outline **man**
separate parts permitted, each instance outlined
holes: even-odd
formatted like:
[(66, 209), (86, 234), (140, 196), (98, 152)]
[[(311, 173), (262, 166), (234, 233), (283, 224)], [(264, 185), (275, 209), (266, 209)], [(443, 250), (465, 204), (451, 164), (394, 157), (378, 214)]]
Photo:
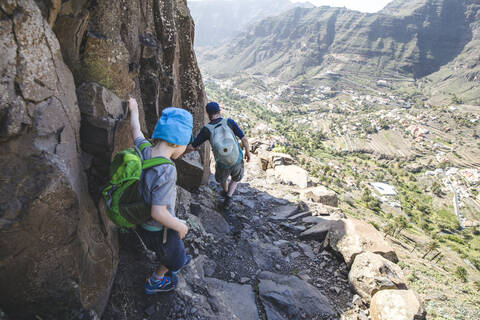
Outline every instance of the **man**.
[[(243, 178), (244, 170), (243, 154), (237, 138), (241, 139), (245, 152), (245, 158), (249, 163), (250, 159), (250, 150), (247, 138), (234, 120), (222, 118), (220, 107), (217, 102), (211, 102), (206, 105), (206, 111), (209, 117), (210, 121), (200, 132), (191, 145), (188, 146), (187, 152), (193, 151), (204, 142), (208, 140), (210, 141), (216, 162), (215, 178), (217, 182), (221, 184), (225, 197), (224, 208), (228, 210), (231, 206), (232, 202), (232, 197), (237, 187), (239, 181)], [(228, 184), (228, 177), (232, 178)]]

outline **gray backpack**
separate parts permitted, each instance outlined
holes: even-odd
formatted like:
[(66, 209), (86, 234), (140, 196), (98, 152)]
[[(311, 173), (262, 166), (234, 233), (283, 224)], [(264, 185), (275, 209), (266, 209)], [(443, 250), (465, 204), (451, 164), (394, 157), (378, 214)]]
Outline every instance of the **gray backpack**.
[(235, 165), (243, 155), (241, 153), (241, 149), (237, 139), (232, 129), (228, 126), (227, 119), (222, 119), (219, 123), (215, 124), (207, 124), (206, 127), (210, 132), (210, 142), (212, 147), (216, 162), (221, 164), (226, 167), (231, 167)]

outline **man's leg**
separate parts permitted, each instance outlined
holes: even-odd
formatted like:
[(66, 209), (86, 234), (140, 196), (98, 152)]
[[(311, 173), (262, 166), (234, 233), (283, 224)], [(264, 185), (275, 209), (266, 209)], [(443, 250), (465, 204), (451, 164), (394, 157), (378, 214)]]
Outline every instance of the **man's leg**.
[(226, 194), (230, 193), (229, 192), (230, 187), (228, 183), (228, 177), (226, 180), (221, 183), (223, 190), (225, 193)]
[(228, 187), (228, 191), (227, 195), (230, 197), (232, 197), (238, 185), (238, 182), (237, 182), (232, 179), (229, 184)]
[(230, 175), (230, 171), (227, 169), (220, 167), (217, 165), (216, 164), (215, 171), (215, 180), (221, 185), (223, 190), (225, 194), (228, 194), (229, 189), (228, 178)]

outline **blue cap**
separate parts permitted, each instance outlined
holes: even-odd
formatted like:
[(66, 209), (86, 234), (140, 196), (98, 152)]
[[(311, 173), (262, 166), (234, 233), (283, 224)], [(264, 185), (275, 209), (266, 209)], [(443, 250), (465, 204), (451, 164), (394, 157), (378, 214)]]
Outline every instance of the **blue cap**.
[(220, 106), (215, 102), (211, 102), (206, 105), (206, 112), (209, 114), (215, 114), (219, 112), (220, 112)]
[(189, 144), (192, 135), (193, 121), (192, 115), (187, 111), (183, 109), (172, 107), (170, 107), (163, 110), (160, 118), (157, 123), (152, 136), (153, 139), (161, 139), (167, 142), (178, 145), (185, 146)]

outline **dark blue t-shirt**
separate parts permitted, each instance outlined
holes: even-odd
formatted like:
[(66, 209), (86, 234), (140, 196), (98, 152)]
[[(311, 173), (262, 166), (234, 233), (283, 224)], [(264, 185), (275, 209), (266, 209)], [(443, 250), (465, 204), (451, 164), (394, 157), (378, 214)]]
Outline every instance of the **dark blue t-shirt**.
[[(210, 131), (205, 127), (204, 126), (192, 144), (192, 145), (195, 149), (197, 147), (206, 141), (210, 139)], [(234, 133), (239, 139), (241, 139), (245, 136), (244, 134), (235, 121), (231, 119), (227, 119), (227, 123)], [(211, 121), (210, 124), (216, 124), (220, 122), (223, 118), (219, 118)]]

